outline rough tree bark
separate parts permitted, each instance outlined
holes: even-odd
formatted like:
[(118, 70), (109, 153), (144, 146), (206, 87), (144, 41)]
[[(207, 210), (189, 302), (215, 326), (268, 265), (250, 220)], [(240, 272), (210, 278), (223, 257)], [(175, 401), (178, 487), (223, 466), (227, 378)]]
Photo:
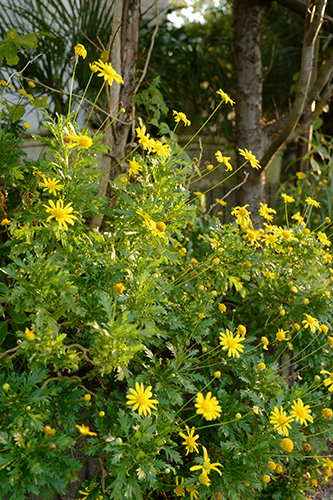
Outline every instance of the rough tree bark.
[[(110, 61), (116, 72), (122, 76), (125, 84), (119, 85), (115, 83), (110, 87), (106, 84), (106, 97), (109, 111), (114, 117), (122, 106), (125, 110), (125, 114), (121, 114), (118, 119), (107, 129), (104, 142), (110, 151), (102, 156), (101, 172), (106, 173), (100, 184), (98, 194), (103, 196), (111, 194), (109, 182), (120, 171), (114, 167), (126, 156), (126, 150), (129, 132), (131, 128), (133, 111), (132, 99), (134, 94), (136, 79), (139, 24), (139, 14), (140, 0), (115, 0), (113, 16), (111, 37), (109, 47)], [(91, 227), (101, 227), (103, 220), (99, 217), (94, 217), (91, 222)]]
[[(238, 193), (238, 203), (242, 205), (249, 204), (255, 218), (261, 202), (265, 202), (265, 171), (277, 151), (285, 144), (304, 134), (309, 127), (320, 115), (324, 107), (333, 95), (333, 50), (319, 70), (316, 78), (311, 79), (312, 75), (316, 41), (324, 20), (326, 29), (333, 28), (331, 21), (325, 14), (327, 0), (318, 0), (307, 7), (306, 3), (299, 0), (290, 0), (291, 7), (303, 8), (305, 15), (304, 35), (303, 42), (299, 83), (294, 102), (289, 113), (279, 120), (269, 124), (263, 123), (262, 108), (262, 88), (263, 72), (261, 58), (261, 31), (263, 19), (269, 7), (270, 0), (234, 0), (234, 7), (235, 86), (236, 94), (236, 148), (246, 148), (252, 151), (262, 166), (260, 171), (254, 170), (250, 167), (246, 167), (250, 174), (247, 183), (243, 184)], [(308, 112), (313, 101), (316, 101), (316, 107), (312, 112)], [(283, 5), (287, 6), (289, 0), (282, 0)], [(238, 160), (240, 166), (243, 158), (239, 156)], [(243, 174), (239, 173), (239, 180), (243, 180)]]

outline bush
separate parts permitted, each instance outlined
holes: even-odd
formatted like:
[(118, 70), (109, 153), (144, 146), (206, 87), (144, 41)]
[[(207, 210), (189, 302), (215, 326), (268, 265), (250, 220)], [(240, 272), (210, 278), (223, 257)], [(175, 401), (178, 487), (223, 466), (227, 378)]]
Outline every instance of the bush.
[[(274, 212), (263, 204), (260, 212), (262, 228), (252, 222), (247, 207), (234, 207), (235, 222), (225, 225), (202, 213), (202, 193), (192, 196), (187, 187), (193, 174), (191, 162), (175, 142), (173, 133), (157, 142), (148, 135), (144, 126), (137, 127), (138, 147), (122, 162), (123, 172), (111, 182), (113, 205), (98, 196), (97, 152), (105, 152), (102, 137), (85, 128), (81, 131), (74, 120), (76, 113), (53, 118), (45, 112), (45, 126), (51, 135), (39, 139), (45, 142), (52, 159), (42, 157), (36, 164), (28, 163), (14, 184), (21, 196), (15, 205), (7, 205), (2, 225), (10, 241), (10, 254), (4, 256), (1, 289), (2, 296), (0, 405), (2, 412), (0, 440), (0, 498), (24, 500), (31, 492), (51, 499), (55, 492), (64, 494), (80, 465), (71, 455), (78, 446), (86, 456), (99, 459), (100, 470), (92, 480), (86, 480), (77, 496), (88, 498), (189, 498), (246, 499), (271, 498), (303, 498), (314, 482), (328, 480), (333, 462), (321, 459), (328, 438), (333, 439), (331, 400), (333, 385), (331, 358), (332, 339), (331, 256), (328, 242), (318, 239), (299, 218), (279, 227), (272, 224)], [(93, 215), (104, 216), (106, 229), (100, 232), (88, 227)], [(259, 168), (252, 154), (245, 151), (245, 161)], [(221, 104), (231, 104), (229, 97), (220, 90)], [(176, 112), (175, 119), (186, 124), (186, 116)], [(102, 77), (112, 67), (104, 66), (99, 69)], [(14, 185), (8, 174), (6, 188)], [(228, 160), (220, 157), (217, 167)]]

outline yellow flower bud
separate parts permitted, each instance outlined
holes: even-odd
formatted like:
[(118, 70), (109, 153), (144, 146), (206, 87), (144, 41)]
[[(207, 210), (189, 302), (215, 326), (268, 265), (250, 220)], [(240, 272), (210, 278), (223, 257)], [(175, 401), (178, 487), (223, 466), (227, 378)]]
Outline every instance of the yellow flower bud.
[(288, 438), (284, 438), (281, 442), (281, 445), (282, 449), (288, 452), (292, 452), (294, 445), (292, 441)]

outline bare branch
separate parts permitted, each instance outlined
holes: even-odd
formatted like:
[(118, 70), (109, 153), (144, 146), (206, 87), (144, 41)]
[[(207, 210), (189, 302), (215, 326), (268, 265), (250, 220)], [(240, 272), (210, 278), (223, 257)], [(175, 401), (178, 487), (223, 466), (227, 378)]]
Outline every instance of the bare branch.
[[(244, 180), (235, 186), (226, 193), (220, 200), (221, 201), (222, 201), (226, 198), (234, 191), (243, 185), (247, 181), (249, 174), (249, 172), (245, 171), (243, 172), (245, 176)], [(211, 205), (208, 211), (203, 217), (206, 217), (210, 213), (213, 208), (219, 204), (219, 202), (215, 202), (217, 203)]]
[(306, 119), (306, 120), (299, 125), (288, 138), (288, 143), (295, 139), (299, 136), (302, 136), (315, 121), (320, 115), (322, 113), (323, 109), (332, 96), (333, 94), (333, 83), (327, 87), (322, 95), (321, 99), (317, 102), (315, 111), (312, 112)]
[(156, 35), (158, 30), (159, 22), (159, 11), (158, 4), (157, 0), (153, 0), (155, 1), (156, 11), (156, 24), (151, 40), (144, 68), (143, 69), (142, 74), (133, 92), (133, 95), (135, 95), (141, 84), (146, 74), (148, 67), (154, 44)]
[(263, 170), (267, 167), (271, 159), (278, 149), (286, 142), (298, 123), (303, 113), (305, 104), (307, 100), (308, 93), (313, 65), (314, 51), (315, 41), (318, 35), (321, 26), (323, 22), (323, 18), (328, 0), (318, 0), (317, 4), (312, 6), (312, 10), (309, 9), (307, 16), (302, 53), (300, 75), (298, 87), (294, 103), (285, 125), (278, 135), (275, 137), (266, 151), (260, 161)]

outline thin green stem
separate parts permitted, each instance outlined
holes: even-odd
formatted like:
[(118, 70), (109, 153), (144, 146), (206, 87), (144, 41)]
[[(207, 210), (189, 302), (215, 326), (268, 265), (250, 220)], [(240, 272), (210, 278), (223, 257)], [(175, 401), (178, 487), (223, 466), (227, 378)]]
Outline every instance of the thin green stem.
[(88, 124), (94, 108), (99, 97), (105, 85), (106, 81), (107, 80), (104, 80), (102, 85), (96, 97), (92, 107), (89, 115), (87, 119), (86, 123), (84, 127), (83, 133), (83, 135), (86, 130)]
[(70, 90), (69, 103), (68, 112), (68, 116), (70, 115), (71, 107), (72, 93), (74, 81), (75, 73), (79, 57), (80, 56), (76, 56), (74, 68), (72, 76)]

